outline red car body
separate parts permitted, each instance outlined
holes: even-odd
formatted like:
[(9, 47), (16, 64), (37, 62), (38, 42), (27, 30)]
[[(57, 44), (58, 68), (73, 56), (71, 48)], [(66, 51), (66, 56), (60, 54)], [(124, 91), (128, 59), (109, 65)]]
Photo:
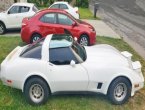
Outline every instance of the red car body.
[[(65, 30), (69, 32), (70, 32), (70, 34), (78, 39), (79, 42), (83, 35), (84, 35), (87, 37), (88, 41), (88, 45), (92, 45), (95, 44), (96, 40), (96, 33), (94, 27), (87, 23), (83, 21), (76, 19), (73, 17), (67, 12), (63, 10), (55, 9), (44, 9), (46, 10), (42, 10), (32, 17), (30, 18), (24, 18), (22, 22), (21, 37), (24, 42), (28, 43), (32, 43), (33, 35), (37, 34), (38, 35), (41, 37), (44, 37), (48, 35), (49, 34), (64, 34), (65, 32)], [(64, 21), (65, 20), (67, 21)]]

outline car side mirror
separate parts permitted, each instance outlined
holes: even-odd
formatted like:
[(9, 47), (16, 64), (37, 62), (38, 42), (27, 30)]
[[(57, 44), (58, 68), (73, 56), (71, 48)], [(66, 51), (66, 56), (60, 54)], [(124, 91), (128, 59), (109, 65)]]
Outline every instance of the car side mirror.
[(8, 11), (7, 14), (10, 14), (10, 11)]
[(76, 64), (74, 60), (71, 60), (70, 65), (73, 67), (75, 67), (75, 63)]
[(78, 26), (77, 25), (77, 23), (75, 21), (72, 25), (72, 27)]

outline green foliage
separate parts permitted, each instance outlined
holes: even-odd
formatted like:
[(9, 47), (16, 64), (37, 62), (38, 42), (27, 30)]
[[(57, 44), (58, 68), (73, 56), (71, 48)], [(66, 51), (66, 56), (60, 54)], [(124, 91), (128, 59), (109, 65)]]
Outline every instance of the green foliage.
[(76, 0), (76, 5), (80, 7), (88, 8), (89, 5), (88, 0)]

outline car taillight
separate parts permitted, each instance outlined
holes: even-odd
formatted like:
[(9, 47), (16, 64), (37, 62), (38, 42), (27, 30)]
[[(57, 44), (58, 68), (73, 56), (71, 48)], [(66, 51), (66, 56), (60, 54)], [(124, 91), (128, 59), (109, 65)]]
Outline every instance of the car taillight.
[(22, 23), (22, 26), (26, 26), (26, 23)]

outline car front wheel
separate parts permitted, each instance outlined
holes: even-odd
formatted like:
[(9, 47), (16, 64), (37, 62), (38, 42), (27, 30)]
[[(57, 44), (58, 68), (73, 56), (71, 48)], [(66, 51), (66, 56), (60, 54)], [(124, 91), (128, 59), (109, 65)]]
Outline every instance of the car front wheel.
[(88, 46), (89, 44), (89, 39), (87, 35), (83, 34), (83, 36), (82, 34), (79, 40), (79, 44), (83, 45), (84, 46)]
[(4, 34), (6, 30), (5, 26), (1, 21), (0, 23), (0, 34)]
[(32, 78), (27, 81), (24, 88), (24, 94), (27, 101), (32, 105), (40, 105), (46, 103), (48, 99), (49, 95), (49, 91), (48, 87), (46, 83), (43, 79), (39, 78), (35, 77), (37, 78)]
[(113, 104), (119, 105), (124, 103), (128, 100), (131, 95), (131, 85), (129, 81), (125, 78), (121, 77), (120, 77), (116, 79), (111, 83), (111, 85), (109, 87), (108, 93), (108, 97)]

